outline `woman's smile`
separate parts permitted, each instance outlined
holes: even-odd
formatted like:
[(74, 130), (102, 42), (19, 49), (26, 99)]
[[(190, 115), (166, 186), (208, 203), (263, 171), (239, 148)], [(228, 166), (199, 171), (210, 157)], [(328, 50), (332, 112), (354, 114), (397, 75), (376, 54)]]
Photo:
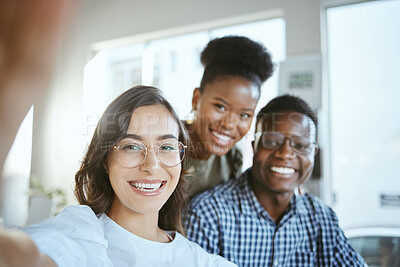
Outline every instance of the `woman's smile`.
[(167, 181), (166, 180), (152, 179), (141, 179), (143, 180), (128, 181), (128, 184), (131, 186), (135, 193), (146, 196), (153, 196), (161, 194), (167, 183)]
[(232, 135), (220, 133), (216, 131), (214, 131), (210, 129), (211, 134), (215, 143), (218, 145), (223, 146), (227, 146), (231, 144), (231, 143), (235, 141), (233, 136)]

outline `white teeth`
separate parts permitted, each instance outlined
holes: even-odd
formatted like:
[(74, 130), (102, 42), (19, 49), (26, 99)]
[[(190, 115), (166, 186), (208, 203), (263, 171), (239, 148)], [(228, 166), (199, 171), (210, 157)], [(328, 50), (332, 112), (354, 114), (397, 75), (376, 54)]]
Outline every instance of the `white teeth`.
[(225, 135), (219, 134), (215, 132), (212, 132), (212, 134), (224, 142), (227, 142), (231, 140), (231, 137)]
[(131, 185), (135, 187), (137, 189), (141, 191), (147, 192), (151, 192), (156, 190), (160, 188), (162, 184), (163, 183), (150, 183), (152, 184), (146, 183), (141, 183), (131, 182)]
[(296, 171), (292, 168), (282, 167), (273, 166), (272, 165), (271, 170), (277, 173), (284, 174), (292, 174)]

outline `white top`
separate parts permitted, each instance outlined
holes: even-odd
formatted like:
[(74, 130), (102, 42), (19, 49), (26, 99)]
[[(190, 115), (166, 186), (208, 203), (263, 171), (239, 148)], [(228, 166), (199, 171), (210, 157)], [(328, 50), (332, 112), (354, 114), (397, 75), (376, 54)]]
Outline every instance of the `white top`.
[(38, 224), (21, 229), (29, 234), (39, 248), (39, 250), (53, 259), (59, 267), (84, 266), (90, 267), (111, 266), (121, 267), (126, 266), (138, 266), (143, 267), (158, 266), (190, 266), (231, 267), (236, 265), (217, 255), (209, 254), (195, 243), (188, 240), (176, 231), (173, 241), (166, 243), (160, 243), (141, 238), (124, 229), (104, 214), (98, 217), (94, 213), (89, 206), (68, 206), (57, 216)]

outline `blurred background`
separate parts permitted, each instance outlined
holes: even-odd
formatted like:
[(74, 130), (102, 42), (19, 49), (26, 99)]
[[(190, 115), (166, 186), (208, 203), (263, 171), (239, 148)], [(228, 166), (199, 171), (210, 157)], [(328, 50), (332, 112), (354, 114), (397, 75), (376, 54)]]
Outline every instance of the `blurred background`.
[[(296, 94), (306, 99), (317, 113), (320, 121), (318, 136), (320, 151), (313, 176), (306, 185), (306, 190), (320, 197), (333, 208), (343, 229), (350, 231), (356, 229), (374, 229), (372, 236), (379, 232), (385, 236), (394, 236), (400, 227), (400, 104), (400, 90), (398, 80), (400, 73), (400, 1), (312, 0), (221, 0), (217, 1), (171, 0), (167, 1), (89, 0), (82, 2), (82, 6), (59, 51), (59, 59), (52, 87), (37, 105), (33, 106), (23, 123), (4, 167), (0, 197), (0, 214), (6, 227), (20, 226), (51, 216), (67, 204), (76, 204), (73, 194), (74, 176), (100, 116), (108, 104), (126, 89), (138, 84), (153, 85), (161, 89), (176, 108), (183, 120), (190, 113), (192, 92), (199, 84), (203, 69), (198, 57), (209, 39), (226, 35), (243, 35), (263, 43), (272, 54), (276, 69), (272, 78), (264, 84), (257, 110), (274, 97), (283, 93)], [(245, 152), (245, 168), (252, 165), (251, 139), (253, 128), (241, 143)], [(400, 255), (399, 237), (391, 242)]]

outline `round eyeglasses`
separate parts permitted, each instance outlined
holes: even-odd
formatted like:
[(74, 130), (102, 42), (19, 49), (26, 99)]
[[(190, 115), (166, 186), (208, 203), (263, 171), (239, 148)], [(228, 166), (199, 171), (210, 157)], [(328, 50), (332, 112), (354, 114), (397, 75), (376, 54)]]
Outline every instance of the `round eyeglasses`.
[(310, 154), (314, 149), (318, 147), (316, 143), (309, 138), (301, 136), (286, 137), (282, 133), (276, 132), (260, 132), (255, 134), (256, 136), (261, 137), (261, 143), (263, 148), (274, 151), (280, 149), (284, 143), (287, 138), (290, 142), (289, 141), (290, 145), (295, 152), (299, 154)]
[[(148, 153), (148, 148), (143, 144), (139, 142), (133, 141), (126, 141), (117, 146), (113, 146), (116, 150), (118, 159), (121, 165), (127, 168), (133, 168), (138, 166), (145, 161), (146, 157)], [(160, 162), (164, 165), (168, 167), (172, 167), (176, 166), (181, 163), (184, 158), (185, 154), (185, 148), (187, 147), (180, 142), (176, 141), (169, 141), (153, 147), (155, 147), (155, 152)]]

